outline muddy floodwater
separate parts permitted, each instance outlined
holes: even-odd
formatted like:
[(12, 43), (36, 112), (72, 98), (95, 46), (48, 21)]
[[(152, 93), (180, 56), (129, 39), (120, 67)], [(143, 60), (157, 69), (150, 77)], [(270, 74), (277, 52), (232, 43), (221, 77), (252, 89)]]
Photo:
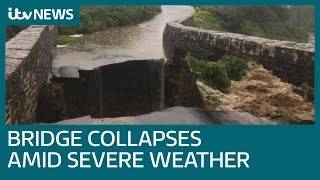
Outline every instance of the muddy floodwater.
[[(53, 115), (61, 111), (60, 124), (186, 124), (264, 124), (289, 123), (294, 120), (314, 121), (314, 104), (293, 91), (293, 85), (284, 82), (258, 64), (252, 63), (246, 76), (240, 82), (232, 82), (229, 94), (224, 94), (205, 85), (198, 81), (197, 86), (206, 105), (206, 109), (202, 109), (190, 107), (170, 107), (165, 102), (165, 73), (163, 69), (164, 58), (163, 43), (163, 31), (167, 23), (183, 19), (191, 15), (194, 10), (192, 6), (161, 6), (163, 11), (150, 20), (136, 25), (112, 28), (79, 37), (76, 41), (63, 48), (56, 48), (52, 71), (55, 78), (65, 85), (57, 88), (63, 98), (57, 98), (57, 106), (48, 105), (42, 107), (57, 107), (52, 109)], [(49, 97), (60, 95), (54, 91), (46, 97)], [(284, 120), (269, 120), (274, 117), (286, 119)], [(41, 114), (49, 115), (46, 110)], [(147, 62), (144, 64), (136, 64), (140, 62)], [(144, 82), (137, 87), (138, 82)], [(82, 103), (81, 109), (77, 106)], [(68, 84), (72, 80), (74, 84)], [(148, 65), (151, 61), (155, 61)]]
[(156, 59), (164, 58), (162, 40), (163, 30), (167, 22), (178, 20), (189, 15), (193, 12), (193, 8), (190, 6), (162, 6), (162, 12), (160, 13), (150, 20), (134, 26), (130, 26), (111, 28), (105, 31), (98, 32), (88, 35), (83, 36), (76, 41), (65, 48), (61, 48), (57, 49), (53, 64), (53, 72), (56, 77), (78, 77), (77, 70), (89, 70), (101, 66), (110, 64), (123, 62), (129, 60)]

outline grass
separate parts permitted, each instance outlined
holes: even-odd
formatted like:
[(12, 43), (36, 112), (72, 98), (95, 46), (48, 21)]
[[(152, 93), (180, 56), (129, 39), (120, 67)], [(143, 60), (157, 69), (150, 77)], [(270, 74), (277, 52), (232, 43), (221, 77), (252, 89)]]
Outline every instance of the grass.
[(259, 21), (255, 21), (248, 19), (241, 23), (236, 28), (231, 24), (238, 22), (236, 20), (232, 21), (223, 19), (229, 16), (224, 17), (220, 17), (216, 12), (220, 8), (210, 7), (201, 7), (194, 15), (194, 19), (193, 26), (204, 29), (229, 32), (238, 33), (247, 35), (252, 36), (262, 37), (272, 39), (293, 41), (296, 42), (307, 42), (309, 37), (309, 33), (305, 29), (291, 25), (287, 21), (283, 22), (279, 20)]
[(68, 35), (60, 35), (56, 38), (55, 43), (57, 45), (66, 45), (71, 43), (77, 39), (78, 38), (72, 37), (71, 37)]
[(80, 24), (76, 26), (58, 26), (60, 35), (83, 34), (89, 34), (94, 32), (106, 30), (107, 29), (113, 27), (125, 26), (139, 23), (150, 19), (157, 14), (161, 12), (161, 6), (84, 6), (80, 8)]
[(222, 31), (224, 30), (221, 26), (217, 18), (216, 17), (211, 15), (212, 14), (206, 11), (201, 11), (201, 10), (194, 14), (194, 20), (193, 24), (196, 28), (197, 27), (204, 29), (208, 29), (213, 30)]

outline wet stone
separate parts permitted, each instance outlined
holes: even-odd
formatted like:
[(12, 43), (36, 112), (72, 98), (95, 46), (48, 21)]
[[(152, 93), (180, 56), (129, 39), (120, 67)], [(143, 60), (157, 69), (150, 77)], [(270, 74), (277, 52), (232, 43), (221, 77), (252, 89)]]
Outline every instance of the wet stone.
[(277, 124), (268, 119), (254, 116), (248, 113), (236, 112), (214, 111), (210, 111), (197, 108), (180, 107), (176, 106), (178, 107), (174, 107), (144, 115), (132, 117), (106, 118), (99, 119), (86, 116), (81, 117), (57, 122), (56, 124), (97, 124), (95, 125), (102, 124), (154, 124), (158, 125), (171, 124), (213, 124), (211, 125), (218, 124), (263, 124), (274, 125)]

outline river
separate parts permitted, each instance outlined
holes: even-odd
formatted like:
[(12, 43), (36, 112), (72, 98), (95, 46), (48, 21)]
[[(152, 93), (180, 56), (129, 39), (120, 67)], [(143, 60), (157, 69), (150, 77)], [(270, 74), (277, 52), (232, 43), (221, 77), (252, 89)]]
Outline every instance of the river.
[(79, 77), (78, 70), (90, 70), (100, 66), (132, 60), (159, 59), (164, 58), (162, 41), (163, 31), (167, 23), (168, 22), (177, 20), (190, 15), (193, 11), (192, 6), (161, 6), (162, 10), (163, 11), (150, 20), (137, 25), (113, 28), (107, 30), (86, 35), (80, 38), (75, 42), (65, 48), (59, 49), (56, 50), (55, 57), (53, 61), (53, 75), (57, 77)]
[[(81, 37), (65, 48), (56, 48), (55, 57), (53, 63), (53, 75), (57, 77), (71, 77), (75, 78), (79, 77), (79, 70), (91, 70), (95, 68), (95, 72), (101, 66), (133, 60), (137, 60), (160, 59), (164, 58), (163, 45), (162, 43), (163, 31), (168, 21), (180, 20), (194, 12), (192, 6), (162, 6), (162, 12), (150, 20), (137, 25), (113, 28), (103, 31), (94, 33)], [(102, 118), (103, 104), (101, 96), (100, 99), (100, 118), (95, 119), (89, 116), (80, 117), (75, 119), (71, 119), (58, 122), (58, 124), (219, 124), (223, 123), (232, 124), (273, 124), (265, 118), (258, 118), (247, 113), (229, 112), (217, 112), (213, 111), (210, 113), (206, 110), (196, 108), (184, 107), (173, 107), (163, 110), (164, 106), (164, 89), (162, 84), (161, 89), (160, 111), (152, 112), (153, 113), (137, 116), (110, 118)], [(101, 80), (101, 73), (98, 78)]]

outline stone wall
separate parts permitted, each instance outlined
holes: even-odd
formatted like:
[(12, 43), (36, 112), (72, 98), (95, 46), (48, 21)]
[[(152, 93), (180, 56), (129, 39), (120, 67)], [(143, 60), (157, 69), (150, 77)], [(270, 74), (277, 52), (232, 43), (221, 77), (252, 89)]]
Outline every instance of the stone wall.
[(167, 61), (165, 64), (165, 103), (166, 107), (182, 106), (187, 107), (198, 107), (202, 108), (205, 107), (204, 102), (198, 89), (196, 84), (196, 80), (193, 75), (190, 68), (188, 62), (183, 59), (178, 59), (184, 56), (179, 56), (178, 49), (175, 52), (175, 57), (172, 58), (176, 61)]
[[(231, 33), (206, 30), (183, 25), (183, 21), (173, 22), (168, 23), (164, 31), (163, 39), (165, 52), (167, 59), (173, 63), (178, 63), (178, 61), (184, 60), (184, 57), (189, 53), (198, 58), (215, 61), (226, 54), (232, 55), (244, 58), (248, 58), (256, 60), (260, 63), (267, 69), (273, 71), (273, 73), (284, 81), (300, 86), (299, 85), (307, 82), (309, 86), (314, 87), (314, 44), (308, 44), (274, 40)], [(190, 25), (190, 17), (187, 17), (185, 22)]]
[[(186, 51), (182, 48), (178, 48), (168, 40), (168, 36), (164, 35), (163, 39), (164, 49), (166, 56), (168, 60), (165, 64), (165, 103), (166, 107), (182, 106), (187, 107), (198, 107), (203, 108), (205, 107), (204, 102), (198, 89), (194, 78), (188, 63), (185, 60)], [(193, 21), (193, 16), (187, 16), (175, 21), (185, 25), (192, 25)]]
[(37, 107), (38, 95), (41, 89), (47, 81), (50, 71), (52, 63), (54, 44), (54, 40), (57, 34), (57, 28), (53, 26), (31, 26), (22, 31), (9, 41), (6, 44), (6, 124), (24, 124), (33, 123), (35, 119)]

